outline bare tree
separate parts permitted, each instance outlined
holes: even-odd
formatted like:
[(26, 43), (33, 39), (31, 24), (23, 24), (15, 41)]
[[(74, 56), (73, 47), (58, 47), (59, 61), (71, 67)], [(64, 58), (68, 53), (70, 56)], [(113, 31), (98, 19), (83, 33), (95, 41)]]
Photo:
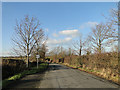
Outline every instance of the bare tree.
[(17, 48), (15, 49), (14, 47), (14, 50), (18, 50), (16, 51), (19, 52), (20, 52), (27, 57), (27, 67), (29, 67), (29, 57), (33, 49), (37, 43), (41, 41), (41, 39), (44, 37), (44, 33), (40, 26), (40, 23), (38, 19), (33, 17), (30, 18), (29, 16), (25, 16), (23, 20), (19, 21), (21, 22), (16, 21), (15, 32), (14, 38), (12, 39), (15, 44), (16, 44)]
[(91, 46), (92, 44), (88, 35), (84, 41), (84, 45), (83, 52), (87, 54), (85, 55), (90, 55), (92, 52), (93, 48)]
[[(112, 39), (109, 41), (115, 42), (113, 41), (118, 41), (118, 29), (119, 27), (117, 26), (120, 26), (120, 10), (118, 9), (119, 10), (113, 9), (112, 8), (109, 16), (110, 17), (105, 17), (107, 20), (107, 24), (106, 25), (109, 29), (109, 34), (106, 35), (110, 38)], [(119, 5), (118, 7), (120, 8)]]
[(97, 52), (101, 53), (101, 52), (104, 47), (105, 46), (109, 46), (110, 45), (110, 41), (108, 44), (109, 36), (107, 36), (111, 33), (110, 32), (111, 27), (108, 27), (107, 24), (99, 23), (101, 24), (96, 25), (95, 28), (92, 28), (92, 33), (93, 34), (89, 35), (89, 39), (91, 42), (93, 47)]
[(83, 41), (82, 34), (79, 35), (79, 40), (74, 41), (73, 44), (74, 49), (79, 56), (81, 56), (83, 47), (85, 45), (85, 41)]
[(70, 66), (72, 63), (72, 51), (70, 47), (68, 51), (69, 61)]
[(83, 64), (82, 61), (81, 56), (83, 51), (87, 51), (88, 48), (85, 49), (85, 48), (87, 45), (87, 40), (83, 40), (82, 34), (80, 34), (79, 37), (79, 39), (73, 42), (73, 45), (74, 49), (79, 56), (79, 58), (77, 60), (78, 65), (82, 65)]

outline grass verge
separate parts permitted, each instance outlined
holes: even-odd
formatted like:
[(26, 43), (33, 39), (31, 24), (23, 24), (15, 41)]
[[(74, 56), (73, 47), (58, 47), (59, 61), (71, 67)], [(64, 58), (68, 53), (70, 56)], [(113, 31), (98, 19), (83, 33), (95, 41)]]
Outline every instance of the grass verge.
[(32, 67), (28, 70), (26, 70), (22, 72), (11, 77), (4, 80), (3, 79), (1, 86), (2, 84), (2, 88), (4, 88), (11, 83), (12, 83), (17, 80), (18, 80), (23, 77), (27, 75), (34, 74), (40, 72), (42, 72), (47, 69), (48, 65), (48, 63), (41, 63), (38, 68), (36, 67)]

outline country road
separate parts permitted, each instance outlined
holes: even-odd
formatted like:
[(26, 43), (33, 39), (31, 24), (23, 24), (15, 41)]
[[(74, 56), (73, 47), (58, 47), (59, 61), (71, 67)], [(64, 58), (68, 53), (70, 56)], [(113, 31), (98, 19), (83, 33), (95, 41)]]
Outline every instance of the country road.
[(106, 80), (102, 79), (91, 74), (86, 73), (76, 69), (72, 69), (68, 67), (62, 65), (56, 64), (50, 64), (49, 67), (49, 69), (45, 72), (41, 74), (40, 73), (31, 75), (29, 75), (16, 82), (13, 86), (13, 84), (8, 87), (10, 88), (118, 88), (118, 85), (111, 83)]

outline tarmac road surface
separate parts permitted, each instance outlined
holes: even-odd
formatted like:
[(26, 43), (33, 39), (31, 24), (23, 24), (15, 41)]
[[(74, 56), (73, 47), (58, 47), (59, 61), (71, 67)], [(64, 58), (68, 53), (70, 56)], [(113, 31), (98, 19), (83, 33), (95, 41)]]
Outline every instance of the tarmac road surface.
[(14, 85), (9, 86), (9, 87), (14, 88), (118, 88), (119, 86), (106, 80), (100, 78), (91, 74), (89, 74), (85, 72), (81, 71), (77, 69), (73, 69), (63, 65), (57, 64), (49, 64), (49, 69), (45, 72), (41, 74), (37, 74), (29, 75), (25, 77), (20, 80)]

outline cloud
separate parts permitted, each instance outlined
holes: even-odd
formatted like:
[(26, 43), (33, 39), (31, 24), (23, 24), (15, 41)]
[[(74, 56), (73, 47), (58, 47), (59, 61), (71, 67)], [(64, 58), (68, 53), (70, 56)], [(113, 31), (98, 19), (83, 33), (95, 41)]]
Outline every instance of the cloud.
[(67, 37), (63, 39), (57, 39), (59, 40), (55, 39), (48, 39), (47, 44), (51, 45), (64, 44), (65, 44), (71, 41), (73, 39), (71, 37)]
[(59, 34), (64, 35), (75, 37), (79, 35), (79, 30), (75, 29), (73, 30), (64, 30), (59, 32)]
[(70, 37), (68, 37), (64, 39), (64, 42), (68, 41), (67, 42), (72, 40), (72, 38)]
[(57, 46), (65, 44), (63, 45), (65, 45), (69, 43), (70, 41), (71, 43), (72, 38), (71, 37), (67, 37), (63, 39), (48, 39), (47, 44), (48, 47), (47, 48), (49, 51), (53, 49), (53, 48)]
[(79, 28), (82, 29), (87, 28), (85, 27), (90, 27), (91, 28), (98, 24), (98, 22), (94, 22), (88, 21), (90, 22), (83, 23), (82, 26), (81, 24)]

